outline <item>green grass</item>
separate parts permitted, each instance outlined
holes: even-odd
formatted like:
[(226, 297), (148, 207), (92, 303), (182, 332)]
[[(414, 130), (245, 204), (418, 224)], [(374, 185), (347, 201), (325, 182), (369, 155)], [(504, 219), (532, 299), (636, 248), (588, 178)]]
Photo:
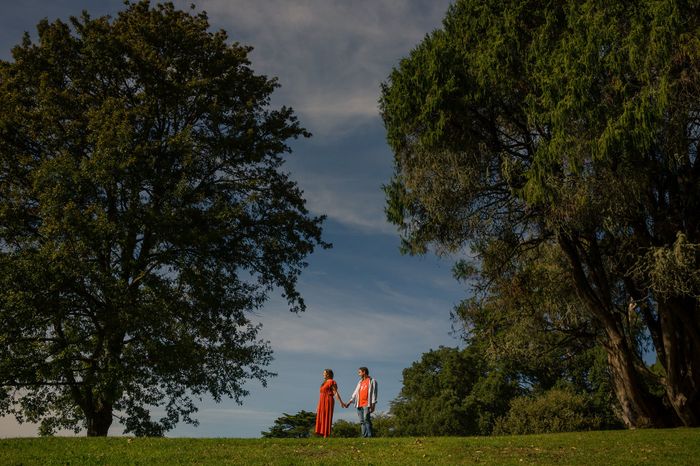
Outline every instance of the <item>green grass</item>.
[(560, 434), (492, 437), (443, 437), (348, 439), (339, 438), (323, 439), (179, 439), (110, 437), (106, 438), (29, 438), (0, 440), (0, 465), (35, 464), (72, 465), (96, 464), (143, 464), (352, 464), (495, 464), (500, 465), (517, 464), (563, 464), (567, 465), (614, 464), (626, 465), (659, 464), (695, 465), (700, 463), (700, 428), (689, 429), (606, 431)]

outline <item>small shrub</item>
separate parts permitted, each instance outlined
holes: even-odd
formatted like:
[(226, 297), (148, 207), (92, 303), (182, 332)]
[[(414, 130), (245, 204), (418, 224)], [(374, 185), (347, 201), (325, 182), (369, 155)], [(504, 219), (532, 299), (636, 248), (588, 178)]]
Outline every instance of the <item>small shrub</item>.
[(396, 421), (395, 417), (387, 413), (379, 413), (372, 416), (372, 425), (373, 435), (376, 437), (392, 437), (397, 436)]
[(339, 419), (333, 424), (331, 432), (331, 437), (338, 437), (351, 438), (360, 436), (360, 427), (359, 423), (351, 422), (343, 419)]
[(522, 434), (564, 432), (599, 429), (601, 425), (601, 419), (591, 412), (589, 399), (586, 395), (575, 393), (569, 389), (555, 388), (536, 396), (516, 397), (511, 401), (510, 410), (506, 415), (497, 420), (494, 429), (494, 434)]
[[(395, 421), (394, 417), (386, 413), (377, 413), (372, 416), (372, 431), (374, 437), (389, 437), (396, 436)], [(345, 437), (349, 438), (358, 437), (362, 434), (359, 422), (352, 422), (340, 419), (333, 424), (332, 433), (332, 437)]]

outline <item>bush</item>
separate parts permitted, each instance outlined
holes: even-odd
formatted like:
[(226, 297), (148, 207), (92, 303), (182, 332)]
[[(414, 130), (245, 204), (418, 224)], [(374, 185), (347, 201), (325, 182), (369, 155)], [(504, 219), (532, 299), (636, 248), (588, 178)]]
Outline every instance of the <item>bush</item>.
[(510, 409), (506, 416), (499, 418), (496, 422), (494, 429), (494, 434), (525, 434), (593, 430), (601, 428), (601, 418), (591, 410), (589, 397), (584, 394), (578, 394), (569, 389), (563, 388), (554, 388), (536, 396), (516, 397), (511, 402)]
[(352, 438), (360, 436), (360, 427), (359, 423), (351, 422), (343, 419), (339, 419), (333, 424), (331, 432), (331, 437), (339, 437)]
[[(377, 413), (372, 416), (372, 431), (374, 437), (389, 437), (396, 436), (395, 421), (394, 417), (386, 413)], [(332, 433), (332, 437), (345, 437), (349, 438), (358, 437), (362, 434), (359, 422), (352, 422), (340, 419), (333, 424)]]
[(372, 416), (372, 424), (373, 436), (378, 437), (392, 437), (397, 436), (396, 421), (395, 417), (387, 413), (379, 413)]

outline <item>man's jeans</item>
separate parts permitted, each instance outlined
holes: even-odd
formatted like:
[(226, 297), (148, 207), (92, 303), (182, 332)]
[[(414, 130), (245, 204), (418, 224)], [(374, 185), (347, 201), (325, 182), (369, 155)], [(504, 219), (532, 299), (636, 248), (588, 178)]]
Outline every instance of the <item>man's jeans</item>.
[(361, 437), (372, 437), (372, 425), (370, 415), (370, 406), (364, 407), (358, 407), (357, 411), (360, 422), (361, 430)]

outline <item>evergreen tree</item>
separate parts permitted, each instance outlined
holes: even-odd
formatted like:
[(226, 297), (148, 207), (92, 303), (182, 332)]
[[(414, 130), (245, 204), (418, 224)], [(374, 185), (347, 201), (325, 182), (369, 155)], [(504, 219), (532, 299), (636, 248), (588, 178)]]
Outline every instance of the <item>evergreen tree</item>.
[[(386, 187), (389, 218), (402, 229), (404, 251), (424, 254), (432, 244), (440, 252), (469, 248), (476, 256), (475, 271), (488, 259), (483, 252), (505, 247), (495, 258), (513, 257), (541, 243), (556, 247), (566, 259), (566, 273), (592, 328), (599, 329), (598, 341), (605, 349), (623, 421), (630, 427), (700, 424), (700, 243), (700, 166), (697, 155), (700, 126), (697, 116), (700, 91), (700, 48), (696, 37), (700, 22), (700, 4), (676, 1), (538, 2), (523, 0), (460, 0), (451, 6), (441, 28), (428, 35), (392, 73), (382, 89), (381, 110), (395, 158), (395, 177)], [(651, 371), (642, 358), (649, 343), (659, 358), (660, 371)]]
[(293, 415), (285, 413), (274, 421), (274, 424), (268, 431), (260, 432), (264, 438), (307, 438), (311, 436), (315, 427), (316, 415), (315, 413), (302, 410)]

